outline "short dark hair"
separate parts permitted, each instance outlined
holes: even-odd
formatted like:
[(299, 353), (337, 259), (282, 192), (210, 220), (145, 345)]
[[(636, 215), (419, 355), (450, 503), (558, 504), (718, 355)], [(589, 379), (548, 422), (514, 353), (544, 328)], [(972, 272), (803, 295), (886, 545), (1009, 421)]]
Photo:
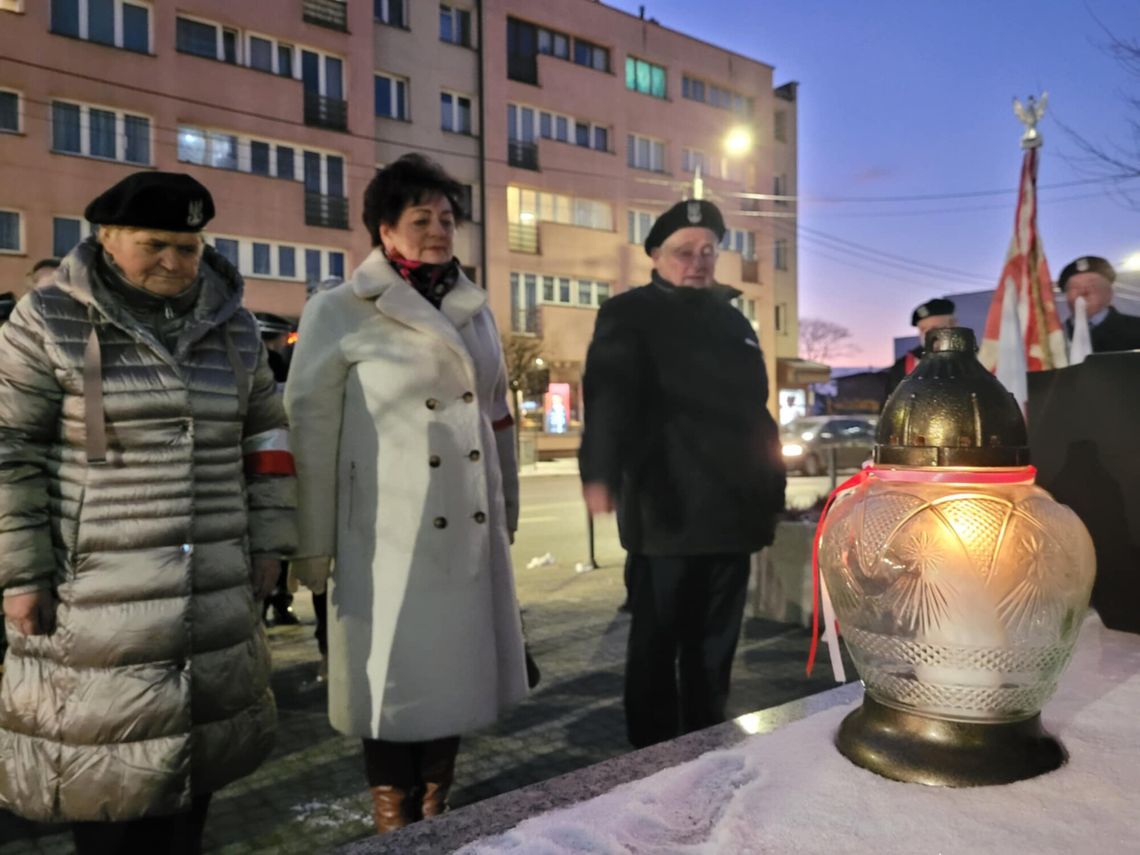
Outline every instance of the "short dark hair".
[(58, 269), (61, 265), (61, 260), (53, 257), (39, 259), (32, 267), (29, 275), (33, 276), (41, 270), (47, 268)]
[(461, 223), (469, 217), (463, 205), (464, 190), (463, 185), (448, 175), (438, 163), (418, 153), (408, 153), (384, 168), (378, 170), (364, 192), (362, 218), (374, 246), (380, 246), (379, 228), (381, 224), (389, 226), (395, 225), (403, 211), (410, 205), (421, 203), (439, 195), (444, 196), (450, 203), (456, 222)]

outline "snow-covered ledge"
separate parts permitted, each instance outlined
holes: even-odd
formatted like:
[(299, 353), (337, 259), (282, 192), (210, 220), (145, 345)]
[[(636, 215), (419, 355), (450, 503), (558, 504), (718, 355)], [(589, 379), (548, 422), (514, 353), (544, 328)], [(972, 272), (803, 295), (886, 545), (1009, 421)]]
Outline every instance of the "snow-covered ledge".
[(1134, 851), (1140, 827), (1135, 801), (1140, 779), (1140, 636), (1105, 629), (1095, 614), (1084, 625), (1074, 659), (1043, 715), (1046, 727), (1064, 743), (1071, 759), (1057, 772), (1006, 786), (952, 790), (892, 782), (852, 765), (833, 748), (834, 731), (860, 695), (857, 683), (824, 693), (460, 809), (447, 816), (348, 848), (350, 853), (435, 853), (459, 851), (466, 855), (496, 855), (500, 853), (614, 853), (687, 850), (713, 853), (772, 852), (820, 853), (1011, 852), (1053, 853)]

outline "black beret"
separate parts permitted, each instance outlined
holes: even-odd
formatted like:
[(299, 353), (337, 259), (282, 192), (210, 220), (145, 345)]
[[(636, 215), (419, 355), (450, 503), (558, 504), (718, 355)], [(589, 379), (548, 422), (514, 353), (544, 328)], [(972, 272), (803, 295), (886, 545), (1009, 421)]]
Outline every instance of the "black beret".
[(671, 234), (680, 229), (690, 227), (702, 227), (714, 232), (718, 241), (722, 239), (726, 229), (722, 214), (713, 203), (703, 200), (686, 200), (676, 204), (658, 218), (651, 228), (645, 240), (644, 248), (647, 254), (662, 244)]
[(913, 326), (917, 326), (920, 320), (931, 316), (952, 315), (955, 310), (955, 305), (951, 300), (943, 298), (935, 298), (917, 307), (912, 314), (911, 322)]
[(187, 174), (152, 171), (144, 171), (131, 174), (100, 195), (86, 207), (85, 218), (93, 224), (109, 226), (125, 226), (175, 232), (199, 232), (215, 214), (213, 201), (208, 189)]
[(1109, 283), (1114, 283), (1116, 276), (1115, 270), (1105, 258), (1094, 256), (1082, 256), (1071, 262), (1062, 269), (1057, 281), (1057, 289), (1063, 291), (1069, 278), (1079, 273), (1091, 272), (1100, 274), (1107, 279)]

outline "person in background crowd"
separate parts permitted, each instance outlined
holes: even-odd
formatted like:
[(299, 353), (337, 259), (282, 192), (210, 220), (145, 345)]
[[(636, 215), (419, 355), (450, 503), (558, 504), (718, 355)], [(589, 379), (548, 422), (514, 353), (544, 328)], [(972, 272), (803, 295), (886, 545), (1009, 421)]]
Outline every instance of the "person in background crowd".
[(215, 212), (207, 189), (188, 175), (145, 170), (128, 176), (92, 201), (84, 214), (99, 230), (68, 253), (52, 282), (28, 292), (0, 332), (0, 584), (11, 645), (0, 690), (0, 806), (35, 821), (70, 821), (78, 853), (198, 853), (211, 794), (258, 768), (273, 746), (276, 712), (269, 684), (269, 654), (256, 606), (272, 586), (282, 557), (293, 551), (295, 488), (284, 413), (253, 316), (241, 307), (243, 282), (236, 270), (202, 240), (201, 231)]
[(767, 373), (756, 331), (730, 301), (741, 292), (715, 282), (715, 265), (725, 226), (720, 210), (707, 201), (689, 200), (674, 205), (653, 224), (644, 246), (653, 263), (652, 282), (609, 299), (599, 311), (584, 374), (584, 430), (579, 458), (584, 498), (591, 514), (617, 511), (621, 542), (629, 553), (629, 600), (631, 612), (624, 694), (628, 737), (635, 747), (646, 746), (725, 721), (732, 663), (742, 623), (751, 554), (772, 542), (778, 512), (783, 509), (786, 478), (776, 424), (767, 408)]
[(1112, 306), (1116, 271), (1106, 259), (1095, 256), (1083, 256), (1071, 262), (1063, 268), (1057, 281), (1057, 288), (1063, 292), (1070, 309), (1070, 316), (1065, 323), (1067, 338), (1072, 338), (1076, 299), (1081, 296), (1085, 299), (1093, 353), (1140, 349), (1140, 317), (1124, 314)]
[[(266, 348), (268, 363), (277, 384), (278, 391), (283, 393), (288, 374), (290, 356), (288, 339), (294, 328), (293, 324), (285, 318), (269, 313), (255, 313), (262, 341)], [(288, 561), (282, 561), (280, 571), (272, 592), (263, 604), (262, 617), (267, 626), (289, 626), (301, 623), (292, 609), (293, 597), (289, 587)]]
[(886, 386), (882, 404), (884, 404), (898, 386), (913, 370), (922, 356), (926, 334), (931, 330), (956, 326), (957, 322), (954, 316), (955, 305), (951, 300), (943, 298), (935, 298), (916, 307), (912, 313), (911, 324), (918, 329), (919, 344), (897, 359), (887, 371)]
[(312, 297), (303, 314), (285, 396), (295, 440), (299, 480), (300, 542), (294, 573), (316, 593), (328, 586), (329, 713), (334, 729), (362, 739), (376, 830), (382, 833), (446, 810), (461, 734), (489, 725), (527, 694), (527, 675), (508, 544), (518, 522), (518, 475), (501, 340), (483, 290), (467, 279), (452, 252), (456, 227), (463, 217), (462, 186), (426, 157), (409, 153), (375, 174), (364, 193), (363, 218), (374, 249), (345, 284)]
[(60, 267), (61, 263), (60, 259), (54, 258), (44, 258), (37, 261), (30, 270), (27, 277), (30, 287), (35, 288), (52, 281), (56, 271)]

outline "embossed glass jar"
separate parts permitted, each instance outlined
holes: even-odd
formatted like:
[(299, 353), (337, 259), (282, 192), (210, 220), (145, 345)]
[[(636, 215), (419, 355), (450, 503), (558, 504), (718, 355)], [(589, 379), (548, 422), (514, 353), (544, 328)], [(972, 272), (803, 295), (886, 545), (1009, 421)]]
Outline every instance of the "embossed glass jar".
[(1089, 602), (1095, 570), (1094, 546), (1078, 516), (1033, 483), (1023, 417), (1013, 397), (977, 362), (972, 331), (960, 328), (931, 331), (922, 361), (889, 399), (878, 428), (873, 465), (836, 497), (820, 527), (819, 567), (843, 637), (865, 686), (865, 704), (842, 724), (838, 747), (852, 760), (889, 777), (947, 786), (999, 783), (1036, 775), (1064, 763), (1064, 749), (1041, 729), (1039, 714), (1070, 658)]

